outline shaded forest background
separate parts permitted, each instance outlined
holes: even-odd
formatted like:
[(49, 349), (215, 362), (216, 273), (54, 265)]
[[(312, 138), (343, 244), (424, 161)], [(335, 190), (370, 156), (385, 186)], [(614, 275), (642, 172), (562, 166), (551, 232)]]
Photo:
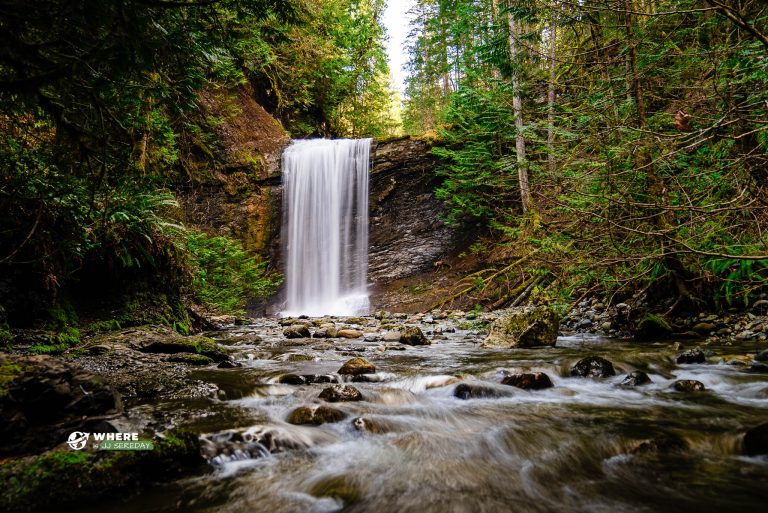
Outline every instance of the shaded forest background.
[(38, 352), (59, 352), (77, 343), (82, 333), (150, 322), (168, 323), (184, 334), (195, 320), (186, 306), (200, 304), (210, 311), (243, 313), (247, 297), (269, 296), (281, 279), (233, 239), (184, 226), (173, 190), (197, 180), (192, 160), (209, 157), (221, 119), (201, 107), (203, 92), (234, 96), (245, 87), (295, 137), (385, 137), (403, 132), (430, 140), (442, 162), (440, 196), (449, 206), (447, 221), (481, 227), (479, 238), (466, 255), (476, 266), (457, 282), (451, 297), (468, 297), (485, 307), (497, 308), (531, 299), (567, 304), (589, 293), (604, 293), (615, 300), (645, 296), (662, 314), (748, 304), (767, 291), (768, 259), (766, 228), (768, 163), (768, 8), (760, 0), (418, 0), (414, 9), (408, 81), (401, 121), (399, 99), (391, 87), (384, 49), (383, 0), (43, 0), (35, 2), (0, 0), (0, 136), (0, 343), (11, 339), (8, 326), (40, 326), (57, 335), (34, 348)]
[(598, 290), (616, 301), (643, 297), (663, 314), (743, 306), (765, 294), (768, 277), (768, 224), (768, 4), (755, 0), (419, 0), (414, 10), (415, 25), (411, 37), (409, 72), (403, 122), (408, 133), (429, 133), (436, 139), (435, 153), (443, 158), (441, 197), (451, 206), (450, 219), (479, 222), (488, 231), (473, 249), (486, 264), (456, 284), (456, 295), (469, 295), (496, 308), (532, 297), (569, 302)]

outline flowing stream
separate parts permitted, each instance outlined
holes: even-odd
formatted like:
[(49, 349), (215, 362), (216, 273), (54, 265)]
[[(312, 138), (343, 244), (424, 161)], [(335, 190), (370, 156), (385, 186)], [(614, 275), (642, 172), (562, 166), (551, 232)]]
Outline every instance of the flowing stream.
[(297, 141), (286, 149), (283, 156), (284, 204), (284, 225), (286, 261), (286, 304), (285, 315), (353, 315), (364, 313), (368, 306), (367, 283), (368, 251), (368, 181), (371, 139), (347, 140), (314, 139)]
[[(199, 370), (199, 378), (218, 383), (227, 396), (189, 413), (188, 426), (204, 434), (214, 472), (149, 491), (122, 504), (102, 506), (97, 511), (133, 512), (138, 511), (205, 513), (374, 512), (378, 513), (525, 512), (685, 512), (764, 511), (768, 466), (766, 457), (745, 457), (740, 450), (744, 430), (768, 420), (768, 387), (764, 375), (748, 373), (728, 346), (713, 347), (707, 364), (676, 365), (672, 342), (646, 343), (612, 340), (592, 336), (561, 337), (554, 348), (494, 350), (480, 348), (482, 333), (465, 320), (399, 321), (421, 326), (434, 344), (414, 347), (382, 341), (387, 328), (375, 319), (334, 319), (338, 327), (353, 326), (367, 334), (358, 340), (286, 339), (274, 318), (212, 334), (231, 346), (243, 368)], [(327, 403), (318, 397), (328, 382), (350, 382), (336, 372), (344, 362), (357, 355), (376, 365), (376, 372), (349, 383), (362, 391), (363, 401)], [(577, 360), (594, 353), (613, 361), (617, 376), (601, 379), (570, 377), (570, 369)], [(292, 425), (286, 421), (293, 410), (306, 405), (335, 407), (345, 419), (321, 425)], [(508, 372), (545, 371), (555, 387), (531, 392), (499, 383)], [(647, 372), (653, 383), (633, 388), (618, 386), (626, 374), (634, 369)], [(697, 379), (708, 389), (698, 393), (675, 392), (671, 386), (675, 379)], [(454, 394), (458, 385), (484, 386), (488, 397), (461, 399)], [(310, 325), (315, 332), (328, 319)]]

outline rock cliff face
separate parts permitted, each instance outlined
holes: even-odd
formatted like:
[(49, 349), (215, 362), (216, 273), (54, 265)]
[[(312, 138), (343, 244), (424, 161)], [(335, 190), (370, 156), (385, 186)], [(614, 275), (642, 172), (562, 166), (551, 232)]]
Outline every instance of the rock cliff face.
[(190, 157), (184, 163), (191, 180), (177, 192), (187, 222), (213, 234), (227, 235), (243, 241), (247, 250), (263, 257), (267, 257), (279, 232), (280, 220), (280, 171), (279, 167), (283, 149), (290, 143), (290, 138), (278, 121), (256, 103), (247, 86), (233, 90), (204, 91), (200, 97), (206, 119), (221, 120), (213, 127), (218, 140), (209, 147), (204, 141), (191, 141)]
[(434, 190), (439, 181), (435, 173), (436, 160), (430, 153), (430, 146), (425, 142), (408, 138), (373, 144), (372, 161), (370, 188), (370, 233), (369, 278), (374, 284), (405, 278), (416, 274), (433, 270), (439, 266), (438, 262), (452, 252), (458, 240), (458, 232), (439, 220), (445, 206), (435, 197)]

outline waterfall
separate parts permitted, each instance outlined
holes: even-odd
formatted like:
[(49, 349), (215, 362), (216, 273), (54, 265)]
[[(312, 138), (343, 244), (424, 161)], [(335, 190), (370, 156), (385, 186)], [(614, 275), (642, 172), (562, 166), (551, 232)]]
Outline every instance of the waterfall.
[(368, 306), (367, 281), (368, 253), (368, 180), (371, 139), (349, 140), (314, 139), (293, 142), (283, 153), (283, 229), (286, 259), (286, 308), (283, 315), (354, 315), (366, 313)]

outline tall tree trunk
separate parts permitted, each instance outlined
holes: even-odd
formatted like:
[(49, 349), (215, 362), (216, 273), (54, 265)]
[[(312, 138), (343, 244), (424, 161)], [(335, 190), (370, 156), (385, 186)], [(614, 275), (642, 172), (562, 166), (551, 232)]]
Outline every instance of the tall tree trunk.
[[(512, 75), (513, 103), (513, 109), (516, 131), (516, 150), (518, 173), (521, 201), (523, 212), (529, 211), (530, 206), (530, 197), (525, 142), (523, 130), (522, 100), (520, 90), (520, 75), (516, 70)], [(518, 61), (519, 51), (516, 39), (517, 35), (517, 25), (511, 13), (508, 14), (509, 34), (509, 43), (510, 53), (513, 64)]]
[(557, 37), (556, 16), (556, 9), (554, 3), (551, 14), (552, 18), (550, 25), (549, 58), (548, 109), (547, 118), (548, 122), (547, 135), (548, 157), (548, 170), (551, 178), (555, 176), (556, 164), (554, 143), (555, 139), (555, 117), (556, 81), (556, 58), (557, 50), (556, 41)]

